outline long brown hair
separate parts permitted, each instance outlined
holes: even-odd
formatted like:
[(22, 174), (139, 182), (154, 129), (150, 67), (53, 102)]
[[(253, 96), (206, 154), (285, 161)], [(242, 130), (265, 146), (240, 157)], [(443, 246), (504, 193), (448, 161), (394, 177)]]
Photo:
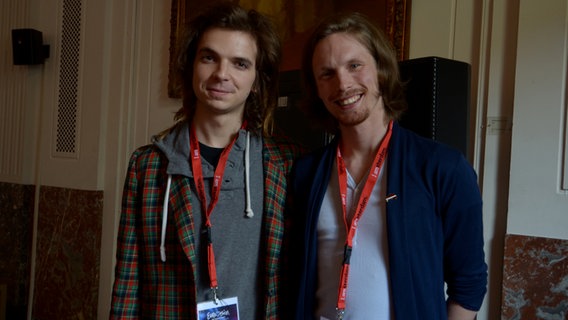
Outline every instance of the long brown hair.
[(199, 14), (186, 26), (183, 39), (179, 44), (178, 52), (177, 73), (181, 80), (183, 105), (176, 113), (174, 119), (177, 123), (191, 120), (195, 112), (196, 102), (196, 96), (192, 86), (193, 66), (199, 41), (205, 32), (213, 28), (219, 28), (245, 32), (249, 34), (255, 39), (257, 48), (256, 65), (256, 77), (253, 89), (245, 102), (244, 119), (247, 124), (247, 130), (256, 135), (267, 134), (272, 121), (273, 112), (277, 104), (279, 67), (281, 59), (281, 40), (271, 19), (255, 10), (247, 10), (232, 2), (222, 2), (211, 7)]
[(383, 98), (386, 114), (389, 119), (398, 119), (407, 107), (402, 84), (400, 78), (397, 59), (394, 48), (384, 32), (373, 24), (363, 15), (359, 13), (341, 13), (325, 19), (318, 25), (308, 40), (304, 49), (302, 64), (303, 79), (306, 97), (302, 107), (306, 113), (325, 129), (331, 133), (337, 133), (338, 123), (327, 110), (323, 102), (319, 97), (312, 65), (315, 48), (322, 39), (334, 33), (346, 33), (353, 36), (366, 47), (376, 62), (379, 88)]

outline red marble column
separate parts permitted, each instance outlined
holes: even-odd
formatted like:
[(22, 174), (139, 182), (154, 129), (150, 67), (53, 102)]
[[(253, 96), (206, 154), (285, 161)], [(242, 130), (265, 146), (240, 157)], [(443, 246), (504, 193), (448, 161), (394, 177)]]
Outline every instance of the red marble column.
[(96, 319), (98, 298), (100, 249), (102, 224), (103, 192), (78, 190), (41, 186), (40, 191), (39, 212), (35, 282), (35, 292), (33, 302), (33, 319)]
[(523, 319), (568, 319), (568, 240), (555, 239), (517, 235), (506, 235), (505, 246), (502, 295), (502, 320)]

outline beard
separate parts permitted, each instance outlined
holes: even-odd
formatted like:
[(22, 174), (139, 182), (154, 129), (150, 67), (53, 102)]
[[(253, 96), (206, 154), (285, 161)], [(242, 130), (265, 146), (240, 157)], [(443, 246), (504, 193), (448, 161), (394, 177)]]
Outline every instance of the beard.
[(370, 114), (370, 109), (366, 108), (358, 110), (354, 110), (351, 112), (343, 112), (335, 115), (336, 118), (340, 126), (347, 127), (351, 127), (356, 126), (367, 120)]
[[(340, 108), (334, 110), (333, 115), (336, 119), (340, 126), (345, 127), (351, 127), (356, 126), (364, 122), (370, 117), (373, 112), (377, 112), (376, 108), (377, 109), (384, 109), (382, 98), (380, 92), (369, 93), (363, 96), (360, 101), (357, 102), (359, 105), (351, 109), (344, 110)], [(368, 98), (373, 98), (369, 101)]]

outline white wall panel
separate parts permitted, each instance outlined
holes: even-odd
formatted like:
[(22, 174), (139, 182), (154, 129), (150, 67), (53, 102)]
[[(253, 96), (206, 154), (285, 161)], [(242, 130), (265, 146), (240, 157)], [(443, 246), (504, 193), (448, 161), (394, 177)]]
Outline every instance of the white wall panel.
[(28, 14), (28, 1), (10, 0), (2, 0), (0, 4), (0, 56), (0, 181), (9, 182), (20, 182), (22, 177), (23, 163), (23, 148), (25, 141), (26, 108), (29, 100), (27, 89), (29, 72), (34, 72), (29, 68), (37, 68), (21, 65), (13, 66), (12, 41), (11, 29), (30, 28)]
[(515, 90), (515, 110), (513, 120), (513, 128), (508, 220), (507, 233), (564, 239), (568, 239), (568, 192), (562, 183), (566, 166), (566, 86), (568, 45), (568, 6), (565, 0), (551, 0), (541, 3), (528, 0), (521, 0), (520, 8)]

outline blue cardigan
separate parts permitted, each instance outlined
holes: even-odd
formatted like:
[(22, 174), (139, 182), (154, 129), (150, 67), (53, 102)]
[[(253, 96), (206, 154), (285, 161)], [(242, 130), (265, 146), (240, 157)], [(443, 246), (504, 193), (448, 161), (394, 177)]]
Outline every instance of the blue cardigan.
[[(407, 320), (447, 319), (444, 283), (447, 283), (447, 292), (449, 299), (470, 310), (479, 310), (486, 292), (487, 280), (487, 266), (484, 260), (482, 218), (482, 203), (475, 172), (460, 152), (432, 140), (421, 137), (395, 123), (388, 153), (387, 180), (387, 194), (395, 194), (398, 198), (387, 203), (387, 221), (392, 305), (395, 319)], [(289, 213), (292, 221), (289, 257), (290, 267), (289, 295), (292, 305), (289, 311), (295, 313), (289, 318), (302, 319), (313, 319), (317, 281), (317, 223), (322, 202), (334, 166), (335, 154), (338, 138), (318, 152), (297, 161), (292, 176), (292, 205)]]

